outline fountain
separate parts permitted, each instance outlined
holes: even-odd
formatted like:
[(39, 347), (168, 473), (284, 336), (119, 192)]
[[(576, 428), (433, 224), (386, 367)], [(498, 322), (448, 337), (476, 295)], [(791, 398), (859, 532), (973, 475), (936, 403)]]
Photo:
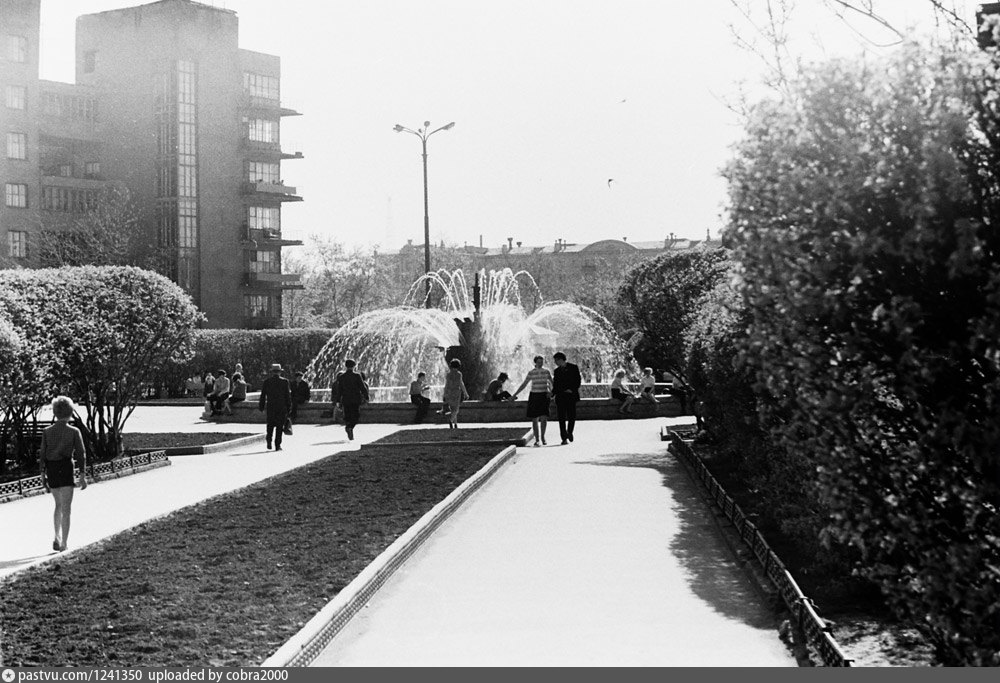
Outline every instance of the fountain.
[[(625, 345), (604, 317), (587, 307), (564, 301), (543, 302), (538, 286), (529, 272), (506, 269), (495, 271), (478, 271), (471, 292), (462, 270), (441, 270), (423, 275), (412, 284), (401, 306), (364, 313), (341, 327), (308, 366), (305, 376), (314, 388), (328, 388), (346, 358), (354, 358), (373, 391), (372, 402), (408, 401), (408, 384), (420, 370), (426, 372), (429, 385), (442, 386), (450, 359), (461, 358), (466, 386), (472, 399), (480, 398), (487, 383), (502, 371), (510, 375), (509, 390), (516, 388), (538, 354), (546, 357), (549, 366), (552, 353), (559, 349), (579, 365), (585, 383), (609, 383), (616, 368), (625, 367), (634, 372)], [(426, 307), (427, 301), (437, 301), (436, 307)]]

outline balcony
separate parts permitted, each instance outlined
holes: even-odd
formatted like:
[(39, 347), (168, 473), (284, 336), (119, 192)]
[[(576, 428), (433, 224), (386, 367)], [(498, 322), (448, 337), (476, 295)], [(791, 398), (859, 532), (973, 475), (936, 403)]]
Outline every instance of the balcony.
[(101, 190), (108, 186), (108, 181), (102, 179), (86, 178), (81, 178), (69, 176), (57, 175), (43, 173), (41, 180), (43, 186), (52, 187), (59, 187), (75, 189), (96, 190)]
[(277, 249), (288, 246), (302, 246), (304, 241), (292, 239), (284, 239), (279, 230), (269, 229), (251, 229), (245, 223), (240, 230), (240, 238), (244, 248), (245, 249), (259, 250), (264, 249)]
[(282, 107), (279, 100), (259, 96), (249, 95), (244, 95), (244, 107), (249, 110), (256, 111), (277, 112), (279, 116), (300, 116), (301, 113), (290, 108)]
[(302, 198), (296, 194), (297, 191), (295, 187), (284, 185), (282, 181), (275, 181), (269, 182), (257, 181), (255, 182), (244, 182), (242, 188), (243, 194), (252, 195), (265, 195), (270, 199), (281, 201), (302, 201)]
[(275, 273), (253, 272), (245, 272), (243, 275), (243, 283), (245, 287), (261, 289), (279, 289), (283, 290), (304, 289), (304, 286), (301, 281), (301, 274), (295, 273)]

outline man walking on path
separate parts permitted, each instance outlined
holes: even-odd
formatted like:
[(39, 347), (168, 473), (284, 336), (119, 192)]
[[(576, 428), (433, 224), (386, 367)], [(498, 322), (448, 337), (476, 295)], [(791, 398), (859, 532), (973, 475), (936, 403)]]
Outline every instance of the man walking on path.
[(556, 404), (562, 445), (572, 442), (576, 418), (576, 403), (580, 400), (579, 389), (582, 381), (578, 366), (567, 362), (565, 353), (556, 352), (553, 357), (556, 367), (553, 373), (553, 392)]
[(309, 402), (311, 397), (311, 387), (303, 378), (304, 372), (296, 372), (290, 385), (292, 396), (292, 401), (289, 416), (286, 422), (284, 433), (291, 435), (292, 433), (291, 426), (297, 418), (297, 413), (298, 407)]
[(354, 439), (354, 428), (360, 420), (360, 405), (369, 401), (369, 391), (364, 379), (354, 371), (356, 363), (353, 359), (347, 359), (344, 364), (346, 369), (337, 375), (331, 388), (331, 398), (334, 404), (341, 404), (343, 411), (345, 427), (349, 441)]
[(272, 449), (272, 435), (275, 451), (281, 451), (282, 435), (292, 402), (290, 385), (287, 379), (281, 376), (282, 368), (280, 364), (272, 364), (269, 377), (265, 380), (260, 391), (259, 410), (266, 411), (266, 443), (267, 449)]

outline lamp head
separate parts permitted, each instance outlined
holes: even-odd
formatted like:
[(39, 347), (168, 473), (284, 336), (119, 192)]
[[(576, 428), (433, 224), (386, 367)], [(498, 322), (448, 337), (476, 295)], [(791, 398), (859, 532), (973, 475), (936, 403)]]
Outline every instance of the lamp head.
[(427, 128), (429, 128), (430, 124), (429, 120), (424, 122), (424, 127)]
[(441, 130), (448, 130), (454, 127), (455, 126), (455, 122), (451, 122), (444, 126), (443, 126)]
[(392, 129), (396, 132), (402, 132), (405, 128), (399, 124), (396, 124)]

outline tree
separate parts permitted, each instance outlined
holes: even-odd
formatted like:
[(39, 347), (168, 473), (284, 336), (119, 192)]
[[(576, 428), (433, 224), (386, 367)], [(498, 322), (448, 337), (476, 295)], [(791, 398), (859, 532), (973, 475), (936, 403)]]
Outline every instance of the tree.
[[(81, 420), (88, 448), (98, 460), (109, 459), (121, 453), (121, 432), (148, 382), (167, 366), (191, 356), (191, 332), (202, 318), (186, 293), (159, 274), (131, 267), (84, 267), (0, 272), (0, 304), (31, 354), (47, 360), (49, 399), (54, 392), (66, 393), (85, 408), (86, 414)], [(37, 411), (37, 393), (19, 396), (25, 410)]]
[(160, 247), (153, 247), (143, 233), (138, 211), (127, 188), (118, 184), (111, 184), (100, 190), (84, 211), (67, 222), (50, 219), (43, 221), (38, 237), (38, 260), (45, 267), (93, 265), (135, 266), (162, 271), (169, 261), (166, 251)]
[(926, 631), (946, 664), (1000, 664), (1000, 631), (996, 628), (1000, 598), (1000, 426), (996, 418), (1000, 404), (1000, 237), (994, 227), (1000, 220), (1000, 64), (994, 55), (908, 45), (878, 63), (833, 61), (804, 71), (792, 84), (791, 97), (758, 105), (725, 175), (730, 185), (730, 223), (724, 235), (739, 266), (739, 288), (750, 313), (750, 329), (742, 352), (755, 373), (766, 424), (785, 462), (797, 462), (793, 477), (818, 492), (817, 512), (825, 516), (825, 538), (853, 544), (862, 554), (864, 574), (875, 580), (898, 613)]
[(686, 252), (668, 253), (637, 265), (628, 272), (618, 294), (621, 304), (629, 309), (642, 335), (642, 341), (635, 351), (637, 358), (642, 364), (668, 371), (685, 385), (689, 386), (685, 335), (700, 313), (702, 299), (726, 278), (731, 267), (728, 252), (720, 248), (713, 249), (701, 248)]

